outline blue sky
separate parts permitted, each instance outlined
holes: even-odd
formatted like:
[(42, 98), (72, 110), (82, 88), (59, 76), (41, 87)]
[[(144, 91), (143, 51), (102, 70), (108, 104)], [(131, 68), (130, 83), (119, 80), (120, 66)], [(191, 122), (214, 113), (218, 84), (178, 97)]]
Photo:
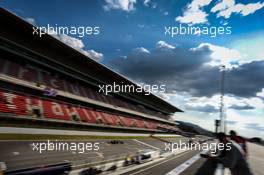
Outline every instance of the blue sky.
[[(225, 101), (227, 118), (229, 122), (228, 128), (236, 130), (243, 135), (264, 137), (264, 80), (263, 76), (264, 72), (264, 0), (163, 0), (88, 0), (67, 1), (59, 0), (36, 1), (30, 0), (8, 0), (0, 2), (0, 5), (37, 26), (55, 25), (62, 26), (100, 26), (100, 34), (82, 37), (71, 35), (56, 35), (57, 38), (85, 54), (137, 82), (151, 84), (166, 84), (167, 92), (159, 95), (173, 104), (187, 111), (183, 114), (176, 114), (175, 119), (192, 122), (213, 131), (213, 121), (219, 117), (219, 66), (224, 63), (227, 68), (226, 90), (227, 94)], [(187, 27), (219, 27), (231, 27), (231, 34), (220, 34), (215, 37), (205, 34), (169, 36), (165, 34), (165, 27), (179, 27), (179, 25)]]

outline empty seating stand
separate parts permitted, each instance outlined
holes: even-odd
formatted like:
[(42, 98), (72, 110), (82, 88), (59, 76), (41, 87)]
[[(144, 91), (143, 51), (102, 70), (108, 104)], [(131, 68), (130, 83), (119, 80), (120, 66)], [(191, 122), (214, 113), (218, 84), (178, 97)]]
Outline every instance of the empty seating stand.
[(0, 113), (6, 113), (13, 114), (18, 117), (39, 118), (47, 120), (69, 121), (76, 122), (88, 123), (93, 124), (114, 126), (147, 129), (151, 129), (156, 130), (160, 128), (172, 129), (174, 127), (164, 124), (158, 124), (158, 122), (153, 121), (146, 119), (140, 119), (130, 116), (123, 116), (103, 111), (99, 111), (85, 107), (73, 104), (66, 103), (61, 101), (48, 99), (46, 97), (45, 99), (30, 95), (15, 92), (11, 92), (6, 90), (0, 89)]
[(163, 117), (167, 117), (154, 111), (140, 107), (134, 104), (129, 103), (116, 98), (112, 96), (106, 95), (99, 93), (99, 89), (97, 90), (91, 88), (81, 84), (77, 82), (73, 82), (67, 79), (60, 75), (48, 72), (49, 71), (40, 69), (28, 64), (26, 65), (18, 64), (5, 59), (0, 58), (0, 73), (12, 77), (33, 83), (37, 85), (44, 85), (50, 88), (56, 89), (67, 92), (72, 94), (102, 102), (108, 104), (121, 107), (140, 112), (155, 116)]

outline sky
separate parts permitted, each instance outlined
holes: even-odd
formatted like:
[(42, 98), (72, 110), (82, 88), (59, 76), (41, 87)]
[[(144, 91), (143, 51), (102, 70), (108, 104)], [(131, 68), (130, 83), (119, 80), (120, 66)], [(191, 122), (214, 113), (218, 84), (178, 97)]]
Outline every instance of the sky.
[[(135, 82), (153, 85), (165, 85), (166, 93), (156, 93), (163, 99), (185, 111), (184, 113), (176, 113), (172, 118), (183, 121), (191, 122), (214, 132), (214, 121), (219, 118), (220, 86), (221, 73), (220, 66), (225, 64), (225, 111), (227, 122), (227, 130), (234, 129), (241, 135), (248, 137), (264, 137), (264, 28), (264, 0), (151, 0), (77, 0), (73, 1), (53, 0), (40, 1), (28, 0), (5, 0), (0, 2), (0, 6), (5, 8), (27, 21), (38, 27), (54, 26), (73, 27), (92, 27), (92, 32), (83, 36), (73, 33), (53, 33), (53, 36), (93, 59), (127, 77)], [(193, 27), (196, 32), (190, 32)]]

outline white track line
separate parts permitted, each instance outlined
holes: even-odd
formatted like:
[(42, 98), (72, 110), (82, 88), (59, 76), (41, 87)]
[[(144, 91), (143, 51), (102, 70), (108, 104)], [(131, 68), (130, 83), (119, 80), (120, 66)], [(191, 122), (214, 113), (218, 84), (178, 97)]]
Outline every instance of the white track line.
[(148, 144), (144, 142), (142, 142), (136, 139), (132, 139), (135, 141), (142, 144), (155, 149), (159, 150), (161, 148), (158, 148), (149, 144)]
[(199, 153), (194, 156), (178, 166), (174, 169), (166, 174), (167, 175), (178, 175), (184, 171), (189, 167), (195, 162), (201, 158), (200, 155), (202, 153), (204, 153), (204, 151), (203, 151)]

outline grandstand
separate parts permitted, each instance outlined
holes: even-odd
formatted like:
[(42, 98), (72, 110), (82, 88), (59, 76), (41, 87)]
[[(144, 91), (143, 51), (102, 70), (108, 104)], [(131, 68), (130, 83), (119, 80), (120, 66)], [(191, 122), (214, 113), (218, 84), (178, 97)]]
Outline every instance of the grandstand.
[(126, 93), (113, 93), (109, 95), (105, 95), (99, 92), (99, 85), (105, 84), (122, 83), (135, 86), (137, 85), (123, 76), (113, 71), (53, 37), (46, 34), (41, 37), (32, 34), (33, 30), (33, 26), (20, 18), (5, 10), (1, 9), (0, 12), (1, 28), (0, 33), (0, 51), (1, 55), (0, 60), (0, 118), (2, 125), (28, 126), (33, 127), (58, 128), (73, 128), (79, 130), (108, 130), (148, 132), (180, 132), (175, 123), (169, 117), (176, 112), (182, 112), (181, 110), (158, 97), (153, 94), (148, 95), (144, 95), (144, 92)]

